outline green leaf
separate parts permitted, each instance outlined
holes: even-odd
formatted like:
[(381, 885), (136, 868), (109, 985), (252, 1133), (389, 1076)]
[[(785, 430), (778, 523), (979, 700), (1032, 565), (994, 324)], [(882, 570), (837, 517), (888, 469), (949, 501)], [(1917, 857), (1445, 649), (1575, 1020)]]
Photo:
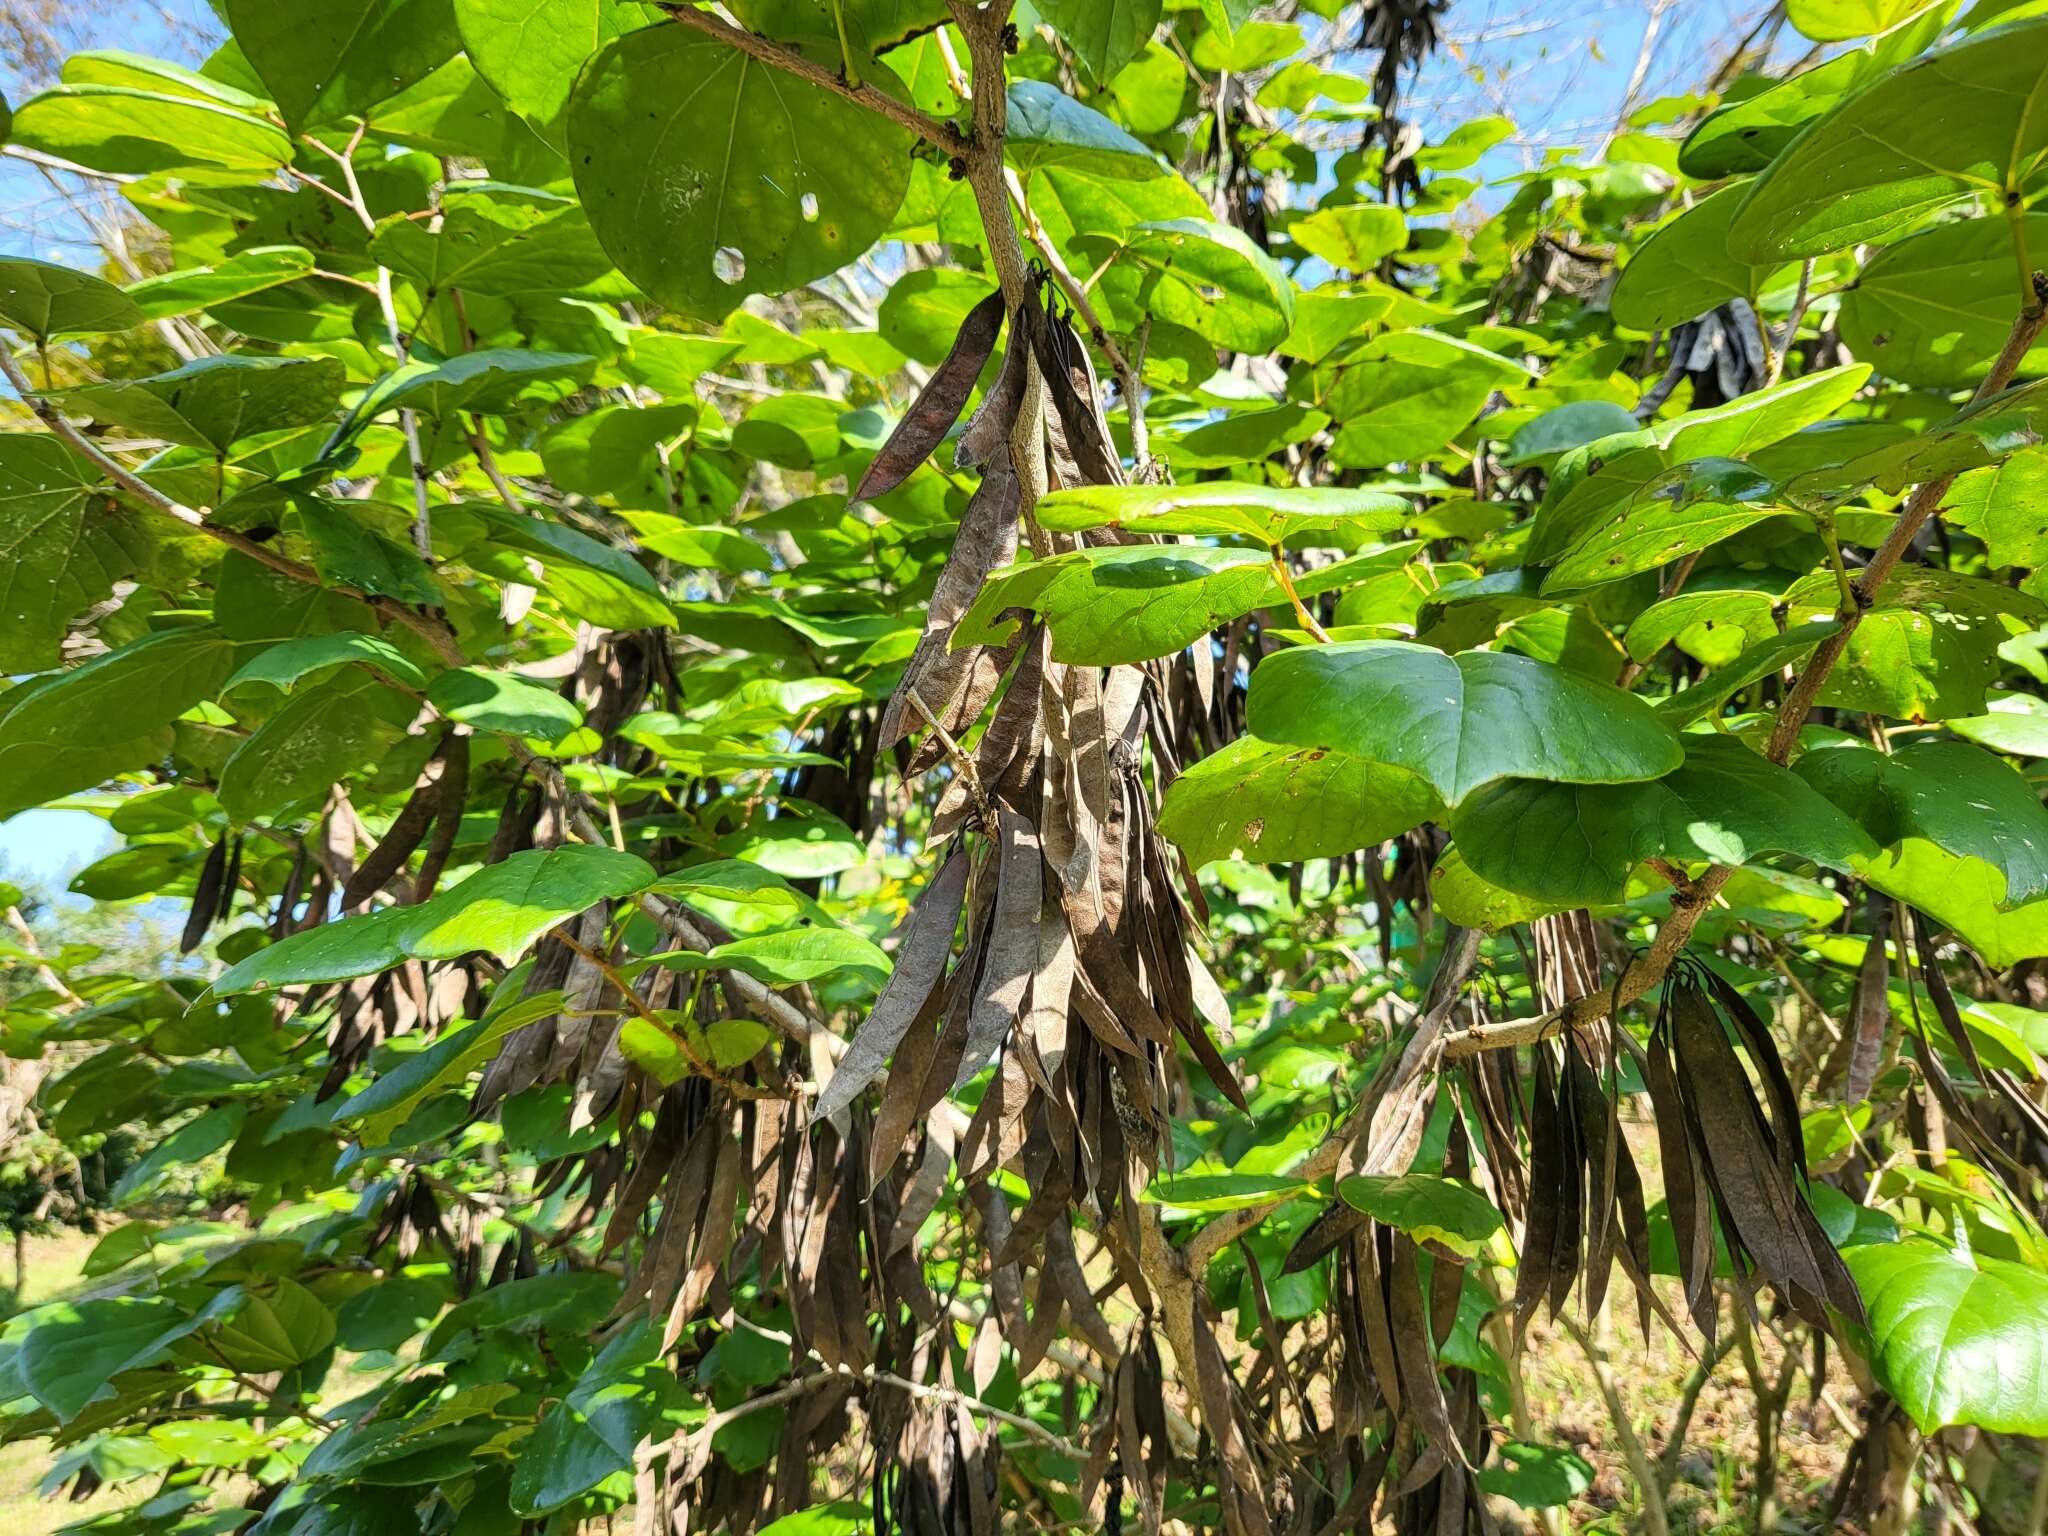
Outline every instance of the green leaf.
[(731, 940), (706, 952), (676, 951), (655, 958), (666, 968), (677, 971), (738, 970), (776, 987), (817, 981), (847, 971), (865, 972), (872, 980), (885, 980), (891, 968), (887, 954), (861, 935), (839, 928), (803, 927)]
[(344, 381), (344, 367), (338, 358), (265, 358), (231, 355), (201, 358), (163, 374), (80, 386), (49, 397), (64, 412), (124, 427), (139, 434), (221, 454), (238, 441), (261, 434), (310, 424), (326, 418), (337, 403)]
[(1702, 459), (1744, 459), (1826, 418), (1853, 399), (1870, 375), (1869, 364), (1851, 364), (1807, 375), (1744, 396), (1725, 405), (1687, 413), (1646, 426), (1640, 432), (1596, 440), (1561, 456), (1553, 472), (1550, 488), (1529, 535), (1527, 558), (1536, 563), (1551, 564), (1628, 500), (1665, 481), (1675, 466)]
[(1414, 774), (1340, 752), (1275, 746), (1243, 736), (1182, 772), (1167, 792), (1158, 821), (1159, 832), (1180, 845), (1196, 868), (1222, 858), (1289, 864), (1371, 847), (1442, 814), (1437, 796)]
[(235, 644), (212, 628), (185, 628), (155, 633), (69, 670), (37, 678), (0, 693), (0, 818), (97, 784), (118, 773), (143, 766), (169, 751), (171, 721), (200, 700), (213, 697), (233, 664)]
[(427, 691), (427, 701), (446, 718), (480, 729), (512, 736), (536, 738), (553, 744), (583, 726), (583, 712), (572, 700), (551, 689), (527, 681), (514, 674), (471, 667), (448, 670), (436, 677)]
[(662, 1410), (676, 1393), (676, 1378), (662, 1357), (660, 1332), (650, 1322), (638, 1321), (618, 1332), (593, 1359), (564, 1399), (548, 1409), (515, 1463), (509, 1501), (514, 1512), (533, 1517), (559, 1508), (613, 1476), (632, 1472), (636, 1446), (657, 1426)]
[(316, 265), (312, 253), (295, 245), (253, 247), (211, 265), (180, 269), (131, 284), (123, 292), (144, 319), (164, 319), (193, 314), (308, 276)]
[(178, 1167), (197, 1164), (227, 1145), (240, 1131), (248, 1112), (242, 1104), (230, 1104), (213, 1109), (184, 1124), (151, 1148), (150, 1152), (127, 1169), (108, 1196), (115, 1205), (122, 1205), (148, 1190), (168, 1172)]
[(1610, 401), (1591, 399), (1570, 402), (1545, 411), (1518, 428), (1509, 442), (1503, 462), (1511, 466), (1547, 464), (1563, 453), (1608, 436), (1637, 431), (1639, 425), (1631, 412)]
[(580, 494), (617, 496), (632, 502), (666, 503), (658, 445), (688, 436), (702, 418), (697, 405), (687, 401), (650, 407), (620, 405), (603, 407), (558, 423), (541, 442), (540, 452), (549, 477), (559, 488)]
[(363, 1143), (371, 1147), (385, 1144), (421, 1102), (464, 1085), (470, 1073), (485, 1064), (499, 1041), (528, 1024), (558, 1012), (564, 1002), (561, 992), (549, 991), (516, 1000), (501, 986), (485, 1016), (474, 1024), (440, 1035), (429, 1045), (382, 1072), (367, 1089), (337, 1103), (332, 1117), (336, 1123), (360, 1121)]
[(447, 959), (482, 950), (510, 965), (547, 928), (595, 904), (631, 895), (652, 883), (655, 871), (638, 857), (595, 846), (573, 845), (515, 854), (442, 891), (418, 906), (386, 909), (325, 924), (279, 941), (239, 962), (212, 984), (212, 992), (221, 997), (255, 989), (342, 980), (375, 974), (409, 959)]
[(1851, 818), (1795, 775), (1728, 737), (1688, 737), (1685, 766), (1657, 781), (1631, 784), (1559, 784), (1520, 778), (1497, 782), (1476, 792), (1454, 814), (1450, 828), (1470, 868), (1489, 883), (1549, 903), (1592, 906), (1623, 900), (1633, 868), (1653, 856), (1740, 866), (1768, 852), (1785, 852), (1846, 873), (1877, 853), (1877, 846)]
[(1161, 17), (1161, 0), (1041, 0), (1037, 7), (1042, 18), (1051, 25), (1089, 68), (1096, 81), (1106, 83), (1148, 44)]
[(1783, 633), (1772, 631), (1745, 648), (1734, 660), (1718, 667), (1704, 679), (1672, 695), (1657, 706), (1658, 715), (1677, 728), (1715, 713), (1736, 693), (1799, 662), (1839, 626), (1830, 620), (1794, 624)]
[(1745, 193), (1741, 186), (1729, 186), (1702, 200), (1658, 228), (1625, 265), (1610, 298), (1610, 310), (1617, 322), (1640, 330), (1667, 329), (1694, 318), (1733, 297), (1754, 301), (1776, 262), (1753, 264), (1736, 259), (1728, 250), (1728, 229)]
[(114, 175), (142, 175), (188, 167), (268, 175), (293, 158), (291, 140), (276, 124), (216, 102), (127, 87), (69, 83), (45, 90), (22, 104), (14, 113), (10, 143)]
[(1641, 700), (1558, 667), (1510, 654), (1470, 651), (1451, 657), (1426, 646), (1397, 641), (1368, 640), (1298, 648), (1270, 656), (1254, 671), (1248, 706), (1250, 732), (1266, 741), (1349, 752), (1413, 772), (1432, 785), (1450, 807), (1495, 778), (1538, 777), (1568, 783), (1615, 783), (1659, 777), (1679, 767), (1684, 756), (1678, 739)]
[[(2048, 74), (2048, 17), (2036, 17), (1973, 35), (1922, 56), (1857, 89), (1811, 126), (1751, 184), (1729, 228), (1728, 250), (1739, 259), (1758, 262), (1821, 254), (1884, 236), (1941, 207), (1974, 194), (1987, 194), (2001, 208), (2008, 193), (2018, 197), (2048, 142), (2048, 125), (2034, 109)], [(2015, 309), (2020, 300), (2016, 262), (2013, 291)]]
[[(569, 106), (567, 123), (577, 190), (599, 239), (621, 271), (655, 298), (700, 319), (720, 319), (751, 292), (781, 292), (826, 275), (865, 252), (889, 226), (908, 188), (911, 135), (878, 115), (756, 61), (722, 41), (679, 25), (663, 24), (609, 41), (583, 68)], [(870, 67), (865, 82), (900, 96), (903, 89), (887, 69)]]
[(1212, 220), (1184, 219), (1142, 221), (1131, 230), (1125, 253), (1153, 277), (1147, 288), (1146, 310), (1164, 322), (1184, 326), (1224, 347), (1245, 352), (1264, 352), (1278, 345), (1289, 333), (1293, 317), (1294, 286), (1278, 263), (1241, 230)]
[(544, 125), (555, 121), (566, 107), (578, 71), (585, 60), (619, 36), (666, 19), (657, 7), (632, 0), (454, 0), (454, 14), (464, 50), (480, 75), (511, 108)]
[[(1921, 386), (1956, 387), (1981, 378), (2001, 349), (2012, 326), (2017, 304), (2012, 278), (2015, 262), (2012, 225), (2004, 218), (1981, 217), (1942, 224), (1893, 244), (1864, 265), (1841, 299), (1839, 324), (1844, 343), (1886, 377)], [(2029, 251), (2048, 250), (2048, 214), (2030, 214), (2022, 222)], [(2038, 374), (2048, 363), (2048, 345), (2038, 344), (2018, 366), (2021, 374)]]
[(1153, 1180), (1141, 1193), (1143, 1202), (1172, 1208), (1165, 1214), (1169, 1217), (1219, 1213), (1269, 1203), (1273, 1198), (1311, 1188), (1307, 1180), (1279, 1175), (1248, 1173), (1216, 1173), (1173, 1176)]
[(1401, 1230), (1419, 1242), (1435, 1242), (1468, 1259), (1480, 1256), (1505, 1223), (1501, 1213), (1476, 1188), (1460, 1180), (1424, 1173), (1407, 1173), (1399, 1175), (1363, 1175), (1338, 1180), (1338, 1193), (1346, 1203), (1384, 1225)]
[(1992, 565), (2034, 567), (2048, 564), (2048, 521), (2042, 518), (2040, 509), (2048, 504), (2048, 451), (2032, 448), (2013, 453), (2001, 462), (1970, 470), (1956, 480), (1943, 500), (1943, 521), (1983, 541)]
[(1952, 732), (1993, 751), (2026, 757), (2048, 757), (2048, 702), (2029, 694), (2011, 693), (1987, 694), (1989, 710), (1982, 716), (1953, 718), (1944, 723)]
[(463, 411), (480, 414), (508, 414), (526, 405), (551, 402), (572, 393), (589, 374), (594, 359), (586, 355), (489, 347), (435, 363), (414, 360), (401, 366), (368, 390), (351, 415), (362, 422), (387, 412), (409, 407), (440, 421)]
[(1045, 82), (1021, 79), (1008, 87), (1008, 118), (1004, 146), (1009, 161), (1025, 174), (1053, 167), (1067, 168), (1093, 176), (1114, 179), (1150, 179), (1167, 174), (1155, 153), (1107, 117)]
[(1312, 364), (1320, 362), (1361, 335), (1370, 324), (1386, 316), (1393, 306), (1392, 295), (1384, 293), (1346, 293), (1330, 288), (1317, 288), (1295, 294), (1293, 327), (1277, 350)]
[(872, 1528), (872, 1511), (865, 1504), (844, 1501), (814, 1506), (780, 1518), (761, 1528), (757, 1536), (860, 1536)]
[[(1002, 616), (1014, 607), (1035, 609), (1053, 630), (1053, 659), (1091, 665), (1111, 665), (1171, 654), (1232, 618), (1285, 601), (1266, 551), (1215, 547), (1142, 545), (1083, 549), (995, 571), (954, 631), (952, 646), (1005, 642), (1015, 630), (1015, 620)], [(1341, 585), (1347, 573), (1342, 565), (1324, 568), (1296, 581), (1304, 597)]]
[(948, 267), (914, 269), (893, 283), (876, 311), (879, 334), (905, 355), (929, 366), (937, 366), (951, 348), (968, 313), (989, 295), (993, 286), (984, 275)]
[[(675, 628), (676, 617), (656, 579), (624, 550), (545, 518), (524, 516), (504, 508), (472, 503), (466, 509), (486, 521), (494, 543), (508, 552), (537, 558), (545, 569), (545, 590), (571, 612), (593, 624), (613, 629)], [(507, 580), (531, 581), (524, 559), (514, 558), (498, 572)], [(473, 564), (480, 563), (478, 551), (467, 556)]]
[(179, 848), (159, 844), (146, 844), (119, 849), (85, 868), (72, 878), (68, 888), (73, 892), (100, 901), (125, 900), (155, 892), (176, 878), (187, 862)]
[(1321, 404), (1338, 422), (1333, 454), (1342, 465), (1370, 467), (1422, 458), (1443, 447), (1476, 418), (1496, 390), (1527, 382), (1527, 372), (1514, 362), (1462, 340), (1422, 329), (1384, 334), (1359, 351)]
[(374, 757), (385, 730), (376, 705), (390, 693), (379, 681), (362, 673), (349, 673), (295, 694), (236, 748), (221, 771), (218, 792), (221, 804), (235, 820), (244, 821), (323, 796), (337, 780), (367, 765)]
[(450, 0), (327, 0), (310, 11), (260, 0), (222, 0), (221, 11), (242, 53), (293, 131), (364, 114), (428, 75), (461, 48)]
[[(1635, 493), (1615, 516), (1584, 531), (1544, 580), (1543, 592), (1575, 592), (1607, 582), (1620, 582), (1715, 544), (1785, 510), (1766, 500), (1761, 504), (1716, 500), (1693, 500), (1682, 493), (1664, 497), (1659, 488), (1676, 490), (1659, 477)], [(1777, 488), (1768, 481), (1760, 481), (1764, 497)]]
[(1873, 1371), (1924, 1434), (1952, 1425), (1973, 1425), (1995, 1432), (2035, 1435), (2048, 1434), (2048, 1277), (2025, 1265), (1970, 1254), (1918, 1239), (1898, 1243), (1858, 1246), (1843, 1252), (1867, 1307)]
[(1816, 42), (1839, 42), (1880, 33), (1929, 6), (1932, 0), (1787, 0), (1786, 17), (1801, 34)]
[(1735, 661), (1750, 645), (1776, 637), (1778, 630), (1772, 615), (1775, 599), (1768, 593), (1741, 588), (1687, 592), (1651, 605), (1630, 622), (1625, 637), (1628, 654), (1633, 660), (1647, 662), (1669, 643), (1712, 669)]
[(2028, 782), (1996, 756), (1962, 742), (1928, 742), (1888, 755), (1849, 741), (1807, 751), (1795, 766), (1799, 776), (1858, 821), (1879, 845), (1890, 848), (1909, 838), (1925, 839), (1955, 856), (1982, 862), (1998, 875), (2003, 888), (1994, 900), (2002, 910), (2048, 894), (2048, 812)]
[(280, 1277), (250, 1283), (243, 1290), (242, 1303), (226, 1316), (212, 1341), (235, 1369), (253, 1373), (286, 1371), (318, 1358), (335, 1341), (336, 1319), (310, 1290), (293, 1279)]
[(427, 680), (417, 665), (389, 642), (373, 635), (349, 631), (332, 634), (309, 636), (268, 647), (239, 668), (224, 685), (223, 693), (248, 684), (264, 684), (288, 693), (303, 678), (349, 662), (358, 662), (401, 684), (423, 688)]
[(128, 294), (97, 276), (33, 258), (0, 257), (0, 320), (36, 340), (65, 335), (96, 334), (124, 331), (142, 323), (145, 315)]
[(30, 671), (58, 664), (61, 642), (71, 618), (110, 596), (118, 582), (146, 567), (155, 544), (139, 513), (107, 493), (98, 472), (49, 435), (8, 434), (0, 437), (0, 616), (0, 671)]
[(1363, 489), (1270, 487), (1241, 481), (1181, 486), (1078, 487), (1054, 491), (1039, 502), (1035, 514), (1042, 527), (1064, 533), (1111, 526), (1134, 533), (1246, 538), (1267, 545), (1278, 545), (1298, 535), (1340, 531), (1354, 535), (1396, 532), (1413, 516), (1409, 503), (1399, 496)]
[(1596, 1468), (1578, 1453), (1562, 1447), (1537, 1446), (1507, 1439), (1498, 1446), (1501, 1463), (1482, 1467), (1477, 1478), (1483, 1492), (1508, 1499), (1524, 1509), (1545, 1509), (1567, 1505), (1591, 1488)]
[(206, 1323), (222, 1305), (240, 1299), (230, 1290), (203, 1313), (195, 1314), (167, 1298), (117, 1297), (58, 1303), (34, 1311), (15, 1360), (23, 1388), (65, 1423), (107, 1392), (114, 1376), (159, 1362), (174, 1344)]
[(411, 282), (427, 296), (458, 288), (466, 295), (546, 294), (583, 286), (610, 272), (612, 264), (579, 206), (550, 195), (511, 188), (464, 191), (458, 185), (444, 193), (438, 229), (399, 213), (381, 222), (369, 243), (371, 257)]
[(1287, 225), (1287, 236), (1311, 255), (1321, 259), (1337, 270), (1361, 275), (1373, 271), (1383, 258), (1402, 249), (1408, 242), (1407, 219), (1400, 208), (1386, 204), (1358, 203), (1322, 206), (1313, 213), (1297, 219)]
[(293, 516), (312, 548), (313, 566), (324, 579), (403, 602), (439, 606), (444, 600), (444, 593), (425, 563), (410, 546), (400, 544), (365, 525), (366, 509), (362, 503), (301, 496), (293, 500)]

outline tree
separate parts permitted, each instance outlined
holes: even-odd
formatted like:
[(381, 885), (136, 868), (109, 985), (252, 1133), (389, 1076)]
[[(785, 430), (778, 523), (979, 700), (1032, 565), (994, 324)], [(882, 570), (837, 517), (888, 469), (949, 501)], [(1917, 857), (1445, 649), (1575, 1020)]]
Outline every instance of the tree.
[[(12, 113), (12, 145), (119, 187), (170, 258), (137, 282), (15, 257), (0, 262), (1, 366), (28, 410), (0, 445), (12, 686), (0, 694), (0, 816), (84, 794), (126, 841), (77, 881), (96, 900), (180, 899), (205, 974), (110, 976), (57, 952), (6, 1001), (8, 1053), (85, 1044), (37, 1093), (43, 1125), (66, 1144), (136, 1126), (147, 1148), (112, 1193), (137, 1209), (86, 1265), (109, 1290), (25, 1313), (0, 1335), (4, 1433), (49, 1440), (63, 1476), (136, 1482), (122, 1530), (568, 1530), (631, 1505), (643, 1529), (975, 1531), (1018, 1528), (1486, 1529), (1490, 1500), (1550, 1508), (1586, 1486), (1576, 1454), (1529, 1441), (1516, 1404), (1531, 1320), (1600, 1315), (1617, 1265), (1651, 1327), (1741, 1351), (1768, 1426), (1823, 1338), (1852, 1358), (1869, 1416), (1836, 1505), (1903, 1529), (1925, 1436), (2048, 1436), (2040, 1070), (2048, 815), (2020, 764), (2041, 756), (2043, 298), (2035, 199), (2048, 178), (2048, 21), (2007, 5), (1790, 5), (1821, 62), (1640, 107), (1591, 164), (1569, 153), (1482, 190), (1505, 118), (1426, 136), (1399, 96), (1443, 5), (1037, 0), (732, 0), (723, 8), (601, 0), (224, 0), (231, 39), (199, 70), (90, 51)], [(232, 1188), (238, 1223), (184, 1221), (152, 1199), (203, 1172)], [(1661, 1473), (1617, 1414), (1648, 1523), (1662, 1526)], [(1755, 1345), (1768, 1332), (1795, 1363), (1773, 1386)]]

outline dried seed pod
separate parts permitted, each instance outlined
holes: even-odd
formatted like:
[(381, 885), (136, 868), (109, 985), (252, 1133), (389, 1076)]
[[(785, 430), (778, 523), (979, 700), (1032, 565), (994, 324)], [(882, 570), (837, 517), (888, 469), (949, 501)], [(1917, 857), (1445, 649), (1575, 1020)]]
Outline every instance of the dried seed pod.
[(229, 854), (229, 837), (224, 833), (213, 845), (202, 868), (180, 940), (180, 953), (189, 954), (197, 949), (220, 911)]

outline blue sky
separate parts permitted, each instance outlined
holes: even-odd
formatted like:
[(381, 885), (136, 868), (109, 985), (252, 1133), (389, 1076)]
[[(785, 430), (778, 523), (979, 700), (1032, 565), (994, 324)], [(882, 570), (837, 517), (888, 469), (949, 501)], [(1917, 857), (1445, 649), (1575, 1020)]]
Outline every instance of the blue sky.
[[(1515, 118), (1522, 130), (1508, 150), (1532, 158), (1551, 145), (1597, 142), (1614, 120), (1635, 66), (1653, 0), (1454, 0), (1445, 19), (1446, 46), (1412, 86), (1412, 97), (1437, 133), (1468, 117), (1500, 112)], [(58, 23), (61, 47), (112, 47), (199, 63), (217, 26), (203, 0), (105, 0), (78, 7)], [(1761, 12), (1767, 0), (1679, 0), (1666, 6), (1639, 101), (1688, 87)], [(0, 250), (58, 260), (90, 260), (91, 242), (78, 215), (42, 172), (17, 160), (0, 161)], [(0, 871), (59, 889), (71, 873), (108, 850), (114, 837), (99, 818), (81, 812), (33, 811), (0, 825)], [(46, 82), (0, 67), (0, 86), (15, 103)]]

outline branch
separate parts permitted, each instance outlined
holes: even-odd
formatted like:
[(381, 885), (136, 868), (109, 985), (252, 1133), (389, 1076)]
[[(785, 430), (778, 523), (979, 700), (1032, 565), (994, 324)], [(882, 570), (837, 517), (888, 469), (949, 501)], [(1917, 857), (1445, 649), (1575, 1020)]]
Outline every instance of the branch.
[[(1779, 710), (1768, 751), (1773, 761), (1785, 761), (1829, 674), (1893, 570), (1911, 546), (1915, 535), (1937, 510), (1957, 477), (1952, 472), (1921, 484), (1912, 495), (1886, 539), (1852, 587), (1851, 598), (1836, 613), (1838, 628), (1821, 643)], [(2048, 323), (2048, 274), (2033, 273), (2033, 303), (2019, 314), (1999, 356), (1970, 400), (1973, 406), (2005, 388)]]
[(850, 83), (839, 74), (810, 60), (797, 50), (744, 30), (680, 0), (656, 0), (657, 5), (674, 21), (722, 41), (756, 59), (817, 86), (891, 120), (955, 158), (966, 157), (971, 143), (954, 125), (930, 117), (910, 105), (866, 83)]
[[(1457, 1059), (1484, 1051), (1533, 1043), (1555, 1033), (1587, 1027), (1653, 990), (1682, 952), (1702, 914), (1733, 875), (1733, 869), (1717, 865), (1674, 893), (1672, 916), (1660, 928), (1651, 949), (1627, 969), (1612, 990), (1592, 993), (1544, 1014), (1474, 1027), (1446, 1041), (1445, 1059)], [(1834, 665), (1845, 651), (1850, 638), (1922, 526), (1934, 513), (1957, 477), (1951, 473), (1920, 484), (1836, 616), (1837, 628), (1820, 644), (1780, 708), (1766, 754), (1773, 763), (1786, 763)], [(2048, 323), (2048, 276), (2038, 272), (2033, 277), (2035, 302), (2017, 317), (2005, 345), (1970, 403), (1976, 404), (2004, 389)]]
[(282, 555), (238, 531), (210, 523), (202, 513), (171, 498), (111, 457), (90, 437), (68, 420), (51, 402), (35, 393), (9, 348), (0, 345), (0, 372), (45, 426), (116, 485), (155, 512), (175, 520), (289, 578), (359, 600), (384, 617), (421, 635), (452, 667), (467, 664), (451, 633), (440, 623), (394, 600), (345, 583), (327, 581), (314, 569)]

